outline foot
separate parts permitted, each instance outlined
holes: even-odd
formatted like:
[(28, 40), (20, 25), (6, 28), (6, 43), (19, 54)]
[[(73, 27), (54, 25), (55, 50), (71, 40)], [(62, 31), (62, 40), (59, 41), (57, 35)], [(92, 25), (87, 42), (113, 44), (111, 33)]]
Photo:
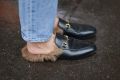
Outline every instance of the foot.
[(26, 45), (22, 50), (22, 55), (26, 60), (34, 62), (52, 61), (56, 61), (59, 57), (59, 59), (72, 60), (77, 60), (90, 55), (94, 53), (95, 53), (96, 49), (96, 46), (93, 44), (85, 43), (75, 39), (69, 38), (59, 34), (57, 34), (55, 38), (55, 35), (52, 35), (52, 36), (48, 42), (40, 43), (27, 43), (27, 47)]
[(22, 49), (22, 56), (27, 60), (32, 62), (36, 62), (51, 61), (56, 61), (58, 56), (61, 54), (61, 49), (59, 49), (56, 45), (54, 39), (55, 41), (55, 35), (53, 34), (49, 40), (48, 42), (39, 42), (35, 43), (33, 42), (28, 42), (26, 46)]

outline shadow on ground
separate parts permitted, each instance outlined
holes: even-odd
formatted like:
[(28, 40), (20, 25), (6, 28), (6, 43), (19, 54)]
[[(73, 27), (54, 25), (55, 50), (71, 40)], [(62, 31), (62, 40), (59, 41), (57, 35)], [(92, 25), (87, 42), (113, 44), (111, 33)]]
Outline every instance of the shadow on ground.
[(96, 38), (96, 42), (95, 42), (98, 48), (97, 52), (98, 53), (94, 55), (85, 59), (80, 60), (76, 61), (68, 61), (60, 60), (54, 63), (49, 62), (43, 63), (32, 63), (25, 61), (21, 56), (20, 48), (21, 50), (21, 48), (25, 43), (20, 36), (20, 30), (19, 32), (20, 27), (19, 23), (18, 14), (17, 4), (16, 0), (0, 0), (0, 33), (1, 31), (0, 38), (0, 80), (119, 80), (120, 78), (120, 26), (120, 8), (120, 1), (118, 0), (82, 0), (78, 5), (79, 0), (68, 0), (63, 1), (65, 0), (60, 1), (58, 12), (59, 17), (66, 19), (68, 18), (69, 12), (74, 5), (77, 4), (77, 5), (76, 9), (72, 12), (71, 21), (74, 22), (79, 23), (88, 24), (92, 25), (96, 27), (98, 31)]

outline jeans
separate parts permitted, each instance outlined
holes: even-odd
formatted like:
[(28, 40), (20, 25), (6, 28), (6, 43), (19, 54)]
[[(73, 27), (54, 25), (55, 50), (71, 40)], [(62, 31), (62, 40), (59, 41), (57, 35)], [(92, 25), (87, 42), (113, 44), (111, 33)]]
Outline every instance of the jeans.
[(19, 0), (19, 13), (21, 28), (21, 34), (23, 39), (28, 42), (44, 42), (48, 41), (51, 36), (53, 32), (54, 26), (55, 18), (57, 14), (57, 10), (58, 0)]

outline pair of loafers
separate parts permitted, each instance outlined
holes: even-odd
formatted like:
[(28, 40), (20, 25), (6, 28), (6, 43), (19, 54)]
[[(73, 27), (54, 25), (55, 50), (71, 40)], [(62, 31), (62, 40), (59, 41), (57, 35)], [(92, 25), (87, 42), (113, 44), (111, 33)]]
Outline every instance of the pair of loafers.
[(87, 39), (92, 37), (95, 36), (96, 32), (96, 29), (93, 27), (89, 25), (77, 24), (73, 23), (69, 23), (61, 19), (59, 19), (59, 23), (58, 24), (59, 28), (60, 28), (64, 31), (64, 35), (58, 34), (56, 34), (55, 42), (58, 47), (59, 48), (63, 50), (63, 53), (58, 57), (61, 59), (77, 60), (88, 56), (94, 54), (96, 51), (96, 46), (95, 44), (81, 41), (80, 39)]

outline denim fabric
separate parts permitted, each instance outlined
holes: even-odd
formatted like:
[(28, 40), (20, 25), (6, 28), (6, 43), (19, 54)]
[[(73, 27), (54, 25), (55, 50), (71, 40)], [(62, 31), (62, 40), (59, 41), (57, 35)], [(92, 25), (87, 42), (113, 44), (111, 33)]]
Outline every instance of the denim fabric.
[(57, 8), (58, 0), (19, 0), (19, 14), (21, 27), (21, 31), (22, 37), (25, 41), (30, 42), (43, 42), (48, 41), (50, 37), (53, 32), (54, 23), (57, 12)]

